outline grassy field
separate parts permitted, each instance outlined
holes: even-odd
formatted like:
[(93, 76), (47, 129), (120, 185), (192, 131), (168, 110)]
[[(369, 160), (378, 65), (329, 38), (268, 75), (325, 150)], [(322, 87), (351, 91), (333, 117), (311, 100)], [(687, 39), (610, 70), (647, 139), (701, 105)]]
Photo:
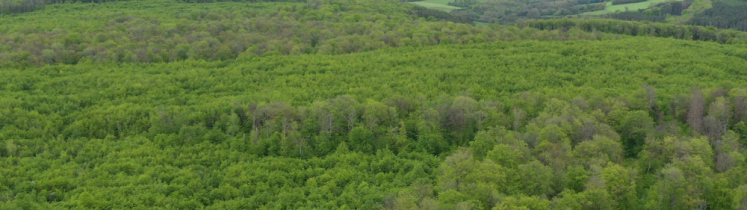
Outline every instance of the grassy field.
[(448, 5), (448, 3), (452, 0), (426, 0), (424, 1), (410, 2), (410, 3), (422, 6), (427, 8), (432, 9), (443, 11), (450, 12), (457, 9), (461, 9), (462, 8)]
[[(581, 13), (580, 15), (600, 15), (615, 12), (619, 10), (620, 11), (626, 11), (626, 7), (631, 11), (648, 8), (651, 4), (655, 4), (663, 2), (672, 1), (670, 0), (648, 0), (648, 1), (636, 3), (626, 4), (616, 5), (612, 5), (611, 1), (607, 3), (605, 10), (601, 10), (592, 12)], [(683, 1), (681, 0), (674, 0), (677, 1)]]
[(669, 16), (666, 20), (668, 23), (685, 24), (691, 19), (692, 19), (695, 14), (701, 13), (708, 9), (712, 8), (713, 1), (709, 0), (695, 0), (690, 7), (682, 12), (682, 15), (678, 16)]
[(474, 24), (477, 26), (489, 26), (490, 24), (486, 22), (478, 21), (474, 21)]
[[(427, 8), (432, 9), (449, 12), (450, 12), (454, 10), (461, 9), (463, 8), (448, 5), (448, 3), (454, 1), (452, 0), (423, 0), (425, 1), (408, 2), (414, 4), (415, 4), (426, 7)], [(484, 2), (488, 0), (486, 0), (478, 0), (478, 2)]]

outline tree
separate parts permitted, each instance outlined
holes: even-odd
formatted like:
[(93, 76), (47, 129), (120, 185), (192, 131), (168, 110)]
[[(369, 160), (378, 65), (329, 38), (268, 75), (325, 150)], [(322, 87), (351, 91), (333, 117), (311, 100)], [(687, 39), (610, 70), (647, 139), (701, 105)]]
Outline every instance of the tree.
[(474, 160), (472, 151), (466, 148), (459, 148), (455, 153), (447, 157), (439, 167), (438, 185), (440, 191), (454, 190), (459, 191), (465, 190), (465, 184), (464, 180), (471, 172), (477, 168), (477, 161)]
[(742, 210), (747, 209), (747, 185), (742, 185), (735, 189), (735, 196), (733, 200), (732, 208)]
[(525, 194), (532, 196), (546, 196), (554, 192), (552, 191), (551, 184), (553, 173), (552, 169), (549, 167), (544, 165), (538, 161), (533, 161), (526, 164), (519, 165), (518, 168), (520, 180), (521, 185)]
[(445, 150), (448, 146), (448, 143), (444, 140), (443, 136), (439, 133), (439, 129), (430, 123), (424, 121), (420, 121), (417, 128), (418, 132), (416, 148), (421, 151), (426, 152), (432, 154), (438, 154)]
[(687, 208), (685, 204), (686, 188), (688, 184), (682, 171), (675, 167), (670, 166), (661, 171), (661, 177), (655, 187), (651, 188), (652, 193), (655, 197), (649, 201), (646, 208), (675, 209), (680, 209)]
[(381, 123), (385, 122), (389, 116), (389, 108), (384, 104), (380, 102), (370, 100), (365, 103), (365, 111), (363, 115), (363, 119), (364, 119), (369, 130), (373, 130), (375, 126), (377, 126)]
[(589, 168), (593, 165), (605, 165), (609, 162), (617, 163), (621, 163), (623, 159), (624, 151), (621, 144), (618, 142), (613, 141), (608, 138), (603, 136), (595, 135), (593, 140), (581, 142), (574, 148), (573, 155), (577, 160), (576, 162)]
[(630, 111), (624, 119), (621, 126), (621, 137), (622, 141), (627, 157), (637, 157), (638, 153), (642, 150), (645, 140), (650, 134), (653, 130), (654, 126), (654, 122), (645, 111)]
[(349, 144), (351, 148), (355, 148), (356, 151), (372, 154), (377, 148), (375, 145), (375, 137), (371, 131), (360, 126), (353, 128), (349, 134)]
[[(566, 176), (568, 181), (567, 185), (567, 189), (573, 190), (574, 192), (579, 193), (583, 191), (584, 191), (584, 186), (589, 179), (590, 177), (589, 173), (581, 166), (569, 166), (567, 170), (566, 171)], [(568, 192), (567, 190), (562, 193), (564, 193)]]
[(534, 148), (537, 158), (544, 163), (556, 170), (564, 170), (569, 163), (571, 152), (571, 144), (565, 133), (555, 124), (550, 125), (541, 129), (539, 133), (538, 140), (540, 143)]
[(660, 109), (657, 99), (656, 89), (653, 87), (648, 85), (644, 85), (643, 88), (646, 92), (646, 98), (645, 96), (648, 105), (647, 108), (651, 116), (655, 117), (657, 122), (661, 122), (662, 121), (664, 116)]
[(703, 124), (704, 113), (705, 105), (705, 100), (700, 89), (696, 86), (692, 86), (692, 94), (690, 102), (690, 105), (687, 117), (687, 122), (693, 130), (697, 133), (701, 133), (704, 131)]
[(709, 106), (708, 115), (705, 119), (704, 126), (704, 131), (711, 141), (718, 141), (725, 134), (728, 129), (729, 123), (730, 118), (731, 120), (731, 109), (726, 99), (722, 97), (719, 97)]
[(739, 151), (742, 151), (742, 146), (739, 142), (739, 135), (732, 131), (725, 132), (727, 133), (712, 145), (714, 148), (716, 157), (715, 160), (716, 171), (721, 172), (725, 172), (732, 168), (737, 167), (744, 158), (744, 155)]
[(733, 89), (730, 94), (731, 95), (733, 96), (733, 101), (732, 103), (734, 108), (733, 115), (733, 121), (734, 123), (738, 123), (746, 120), (745, 117), (747, 117), (747, 90), (741, 89)]
[(496, 144), (496, 142), (493, 138), (488, 131), (482, 131), (478, 132), (473, 141), (470, 142), (470, 147), (472, 150), (476, 160), (482, 160), (487, 154)]
[(541, 198), (537, 196), (532, 196), (519, 195), (507, 197), (501, 200), (500, 205), (492, 209), (497, 210), (518, 210), (522, 209), (535, 210), (546, 210), (551, 209), (550, 205), (550, 201)]
[(398, 152), (402, 152), (409, 151), (411, 146), (411, 141), (408, 139), (408, 135), (406, 125), (401, 119), (399, 125), (397, 132), (398, 130), (398, 133), (396, 139), (394, 143), (394, 150)]
[(452, 131), (456, 133), (455, 140), (459, 146), (462, 138), (463, 140), (465, 132), (472, 133), (467, 130), (470, 126), (472, 122), (474, 112), (476, 112), (478, 108), (478, 103), (474, 99), (467, 97), (463, 96), (459, 96), (454, 99), (452, 105), (448, 109), (446, 117), (446, 124), (448, 128)]
[(538, 18), (540, 17), (540, 13), (538, 9), (536, 8), (534, 8), (528, 12), (527, 17), (532, 18)]
[(468, 187), (464, 189), (465, 194), (481, 202), (481, 206), (489, 208), (495, 206), (497, 202), (497, 195), (502, 192), (506, 192), (506, 175), (502, 167), (488, 159), (487, 160), (481, 161), (471, 173), (464, 178), (464, 181)]
[(520, 108), (514, 108), (513, 111), (513, 115), (514, 119), (513, 126), (514, 131), (518, 131), (527, 115), (527, 113)]
[(667, 137), (663, 139), (650, 138), (646, 140), (646, 144), (644, 150), (642, 151), (639, 159), (640, 163), (640, 168), (645, 171), (645, 174), (655, 173), (655, 172), (664, 167), (671, 162), (675, 155), (675, 146), (680, 140), (675, 137)]
[(486, 158), (502, 166), (510, 168), (517, 168), (519, 165), (527, 162), (528, 150), (527, 146), (522, 147), (518, 146), (512, 146), (505, 144), (494, 145), (494, 148), (487, 153)]
[(312, 105), (313, 107), (314, 113), (317, 117), (319, 123), (319, 127), (321, 131), (326, 131), (324, 132), (330, 133), (336, 129), (336, 121), (334, 113), (329, 103), (325, 102), (316, 102)]
[(360, 113), (357, 101), (348, 96), (339, 96), (334, 99), (330, 100), (330, 104), (335, 107), (336, 114), (342, 116), (341, 118), (344, 119), (347, 127), (347, 130), (350, 131), (356, 126), (356, 122), (360, 115)]
[(606, 185), (606, 189), (613, 200), (617, 202), (616, 208), (625, 209), (635, 209), (636, 197), (635, 188), (634, 173), (629, 172), (629, 170), (617, 164), (609, 163), (603, 170), (601, 176)]

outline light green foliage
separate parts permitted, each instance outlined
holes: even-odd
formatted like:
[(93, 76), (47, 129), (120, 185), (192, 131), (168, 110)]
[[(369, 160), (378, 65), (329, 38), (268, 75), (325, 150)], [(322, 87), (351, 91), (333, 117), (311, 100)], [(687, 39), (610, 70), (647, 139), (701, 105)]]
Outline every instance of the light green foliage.
[(440, 173), (439, 176), (439, 190), (443, 191), (454, 190), (458, 191), (463, 190), (466, 188), (464, 179), (474, 170), (476, 169), (477, 163), (472, 156), (472, 152), (462, 147), (453, 154), (446, 158), (439, 168)]
[[(425, 20), (408, 13), (412, 7), (392, 1), (367, 1), (330, 0), (301, 3), (237, 2), (194, 4), (158, 0), (88, 4), (49, 4), (45, 10), (1, 16), (0, 35), (0, 137), (0, 209), (490, 209), (745, 209), (745, 157), (747, 62), (742, 45), (623, 35), (632, 27), (666, 28), (671, 26), (597, 20), (581, 21), (559, 20), (537, 21), (521, 26), (494, 26), (475, 28), (471, 25)], [(584, 31), (617, 24), (621, 27), (598, 29), (608, 31), (623, 30), (617, 34)], [(731, 32), (707, 30), (716, 40)], [(707, 126), (694, 132), (694, 121)], [(559, 29), (566, 24), (579, 24), (576, 28)], [(682, 33), (701, 30), (693, 26)]]
[(472, 142), (470, 142), (470, 148), (472, 149), (473, 153), (475, 159), (480, 160), (484, 159), (485, 157), (497, 143), (489, 133), (485, 131), (482, 131), (477, 134)]
[(538, 161), (533, 161), (526, 164), (518, 165), (518, 172), (519, 178), (523, 192), (527, 195), (534, 196), (546, 196), (551, 193), (553, 193), (551, 188), (551, 184), (553, 173), (551, 168), (542, 164)]
[(606, 185), (606, 190), (613, 200), (617, 202), (616, 208), (625, 209), (635, 209), (636, 200), (635, 183), (633, 175), (636, 173), (632, 172), (629, 172), (629, 170), (617, 164), (608, 164), (608, 167), (604, 168), (601, 174), (601, 177), (604, 181)]
[(735, 189), (735, 196), (733, 202), (732, 208), (737, 209), (746, 209), (747, 207), (747, 185), (742, 185)]
[[(15, 15), (0, 15), (0, 46), (0, 66), (39, 66), (58, 63), (75, 64), (80, 62), (109, 63), (144, 63), (171, 62), (188, 59), (201, 60), (229, 60), (241, 55), (258, 55), (339, 54), (366, 51), (388, 47), (404, 46), (435, 45), (441, 42), (460, 43), (472, 42), (471, 37), (465, 35), (451, 36), (440, 34), (441, 28), (456, 28), (459, 24), (419, 20), (417, 15), (407, 13), (415, 6), (391, 1), (372, 1), (326, 0), (306, 3), (264, 2), (219, 2), (202, 4), (186, 3), (173, 0), (155, 0), (151, 1), (122, 1), (103, 3), (52, 4), (42, 10)], [(491, 40), (495, 40), (495, 33), (484, 29), (468, 32), (487, 36)], [(418, 35), (417, 39), (410, 43), (413, 34)], [(0, 4), (0, 14), (4, 12)], [(431, 25), (424, 28), (421, 24)], [(395, 25), (402, 25), (394, 30)]]
[[(150, 206), (266, 208), (315, 208), (396, 206), (497, 208), (522, 205), (521, 199), (559, 200), (556, 206), (580, 206), (587, 209), (642, 205), (665, 208), (671, 200), (683, 202), (671, 208), (736, 202), (736, 188), (747, 182), (742, 176), (744, 151), (736, 132), (728, 132), (717, 141), (706, 137), (675, 136), (692, 133), (680, 128), (662, 133), (653, 127), (670, 125), (654, 121), (648, 106), (625, 101), (641, 97), (640, 85), (655, 81), (658, 101), (668, 101), (691, 90), (676, 85), (698, 76), (697, 85), (717, 86), (724, 81), (742, 85), (742, 76), (734, 73), (747, 64), (731, 54), (733, 46), (639, 37), (612, 41), (537, 42), (533, 41), (391, 49), (359, 54), (250, 57), (221, 62), (188, 61), (156, 64), (126, 64), (107, 66), (93, 63), (20, 69), (2, 69), (0, 84), (4, 97), (0, 111), (3, 142), (0, 147), (3, 162), (3, 189), (18, 194), (7, 205), (25, 205), (30, 198), (45, 197), (51, 206)], [(635, 174), (623, 156), (628, 141), (642, 150), (628, 158), (639, 166)], [(709, 66), (708, 71), (693, 69), (680, 73), (677, 69), (690, 67), (668, 64), (688, 57), (695, 66)], [(129, 185), (153, 195), (117, 200)], [(736, 94), (706, 99), (717, 108), (741, 95)], [(411, 185), (418, 181), (435, 188), (414, 195)], [(664, 112), (665, 118), (685, 124), (679, 117)], [(637, 58), (628, 56), (628, 45), (635, 46)], [(464, 89), (475, 90), (470, 97), (457, 94)], [(549, 75), (527, 80), (523, 74)], [(620, 53), (602, 53), (605, 48), (617, 48)], [(725, 116), (715, 107), (711, 116)], [(456, 148), (469, 144), (473, 152)], [(460, 143), (456, 141), (457, 128), (461, 128)], [(406, 96), (389, 97), (393, 91)], [(680, 187), (683, 183), (694, 184), (692, 188)], [(438, 97), (446, 92), (457, 97)], [(576, 56), (561, 55), (580, 50)], [(630, 198), (631, 191), (643, 196)], [(650, 72), (669, 76), (650, 76)], [(590, 67), (574, 68), (582, 63)]]
[(461, 9), (460, 7), (451, 6), (445, 3), (442, 3), (445, 1), (439, 0), (426, 0), (424, 1), (420, 1), (410, 2), (410, 3), (425, 7), (431, 9), (443, 11), (448, 12), (450, 12), (454, 10)]
[(508, 197), (502, 199), (500, 205), (493, 208), (493, 210), (546, 210), (550, 209), (550, 201), (545, 200), (540, 198), (536, 196), (526, 196), (521, 195)]

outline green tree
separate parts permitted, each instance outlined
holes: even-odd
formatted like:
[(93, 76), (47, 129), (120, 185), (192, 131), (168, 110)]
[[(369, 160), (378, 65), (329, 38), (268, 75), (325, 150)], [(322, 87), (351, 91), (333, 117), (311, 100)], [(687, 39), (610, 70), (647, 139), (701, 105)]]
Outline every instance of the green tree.
[(524, 164), (518, 166), (519, 178), (523, 191), (526, 195), (535, 196), (546, 196), (552, 193), (554, 193), (551, 186), (552, 182), (553, 172), (551, 168), (542, 164), (538, 161), (531, 161), (531, 162)]
[(359, 126), (351, 130), (349, 134), (349, 143), (350, 147), (355, 148), (356, 151), (360, 151), (366, 153), (372, 154), (376, 148), (374, 144), (376, 140), (372, 132), (369, 130)]
[(617, 164), (609, 163), (603, 170), (600, 177), (603, 179), (606, 185), (606, 189), (613, 200), (617, 202), (616, 208), (625, 209), (636, 209), (635, 202), (636, 204), (636, 197), (634, 175), (635, 173), (631, 172), (627, 169)]

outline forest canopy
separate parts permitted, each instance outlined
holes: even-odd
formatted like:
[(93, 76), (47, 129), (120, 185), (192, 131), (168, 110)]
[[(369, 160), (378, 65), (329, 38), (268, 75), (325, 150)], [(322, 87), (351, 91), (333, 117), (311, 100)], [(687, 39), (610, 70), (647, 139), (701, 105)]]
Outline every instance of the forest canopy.
[(709, 27), (602, 19), (528, 20), (506, 25), (469, 23), (463, 15), (436, 11), (396, 1), (340, 0), (297, 2), (185, 2), (158, 0), (96, 3), (50, 3), (42, 10), (0, 16), (0, 181), (0, 206), (4, 209), (137, 209), (141, 208), (216, 209), (747, 209), (747, 53), (745, 32)]
[[(566, 205), (644, 208), (689, 208), (704, 205), (729, 208), (739, 205), (746, 180), (740, 174), (744, 169), (745, 119), (745, 50), (736, 46), (649, 37), (630, 37), (617, 40), (595, 41), (523, 41), (392, 49), (344, 55), (322, 55), (243, 57), (233, 61), (181, 61), (172, 63), (103, 65), (90, 63), (3, 70), (0, 85), (3, 96), (0, 124), (4, 141), (0, 148), (4, 190), (0, 197), (8, 206), (35, 208), (75, 207), (104, 208), (175, 206), (182, 208), (337, 208), (342, 206), (395, 209), (468, 206), (474, 208), (539, 205), (531, 208), (560, 208)], [(661, 190), (674, 184), (689, 194)], [(679, 203), (670, 199), (694, 199), (695, 203)], [(683, 187), (692, 182), (705, 182), (697, 188)], [(136, 189), (139, 197), (123, 196)]]

